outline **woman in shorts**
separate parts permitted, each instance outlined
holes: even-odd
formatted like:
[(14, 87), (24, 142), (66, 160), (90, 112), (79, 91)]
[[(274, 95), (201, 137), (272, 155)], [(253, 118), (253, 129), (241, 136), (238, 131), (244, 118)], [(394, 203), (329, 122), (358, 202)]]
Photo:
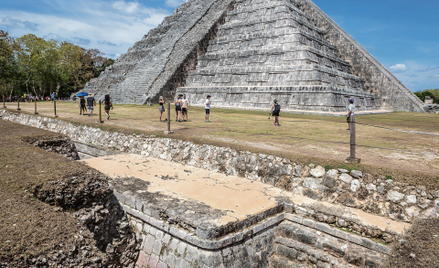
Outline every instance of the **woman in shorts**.
[(112, 103), (110, 99), (110, 97), (107, 93), (107, 95), (105, 95), (104, 102), (104, 107), (105, 113), (107, 116), (107, 120), (111, 119), (110, 118), (110, 117), (109, 113), (112, 106)]
[[(162, 122), (162, 116), (163, 112), (165, 112), (164, 104), (164, 100), (163, 96), (160, 96), (159, 101), (159, 106), (160, 118), (160, 122)], [(167, 119), (164, 120), (167, 121)]]
[(181, 111), (182, 109), (181, 110), (182, 104), (181, 99), (182, 95), (180, 94), (175, 102), (176, 117), (176, 121), (180, 122)]

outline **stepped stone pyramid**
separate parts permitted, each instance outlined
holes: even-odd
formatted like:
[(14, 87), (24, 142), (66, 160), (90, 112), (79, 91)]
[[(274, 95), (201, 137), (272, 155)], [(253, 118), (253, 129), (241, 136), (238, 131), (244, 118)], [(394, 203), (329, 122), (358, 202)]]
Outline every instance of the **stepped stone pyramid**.
[(235, 107), (249, 109), (269, 109), (273, 99), (277, 98), (284, 110), (345, 111), (348, 98), (354, 98), (359, 110), (391, 110), (424, 112), (423, 103), (350, 36), (310, 0), (192, 0), (181, 6), (155, 29), (151, 30), (146, 36), (97, 78), (90, 81), (84, 90), (95, 94), (100, 98), (108, 92), (115, 103), (132, 103), (141, 104), (157, 102), (161, 94), (171, 103), (177, 93), (186, 93), (192, 105), (202, 106), (208, 93), (216, 107)]

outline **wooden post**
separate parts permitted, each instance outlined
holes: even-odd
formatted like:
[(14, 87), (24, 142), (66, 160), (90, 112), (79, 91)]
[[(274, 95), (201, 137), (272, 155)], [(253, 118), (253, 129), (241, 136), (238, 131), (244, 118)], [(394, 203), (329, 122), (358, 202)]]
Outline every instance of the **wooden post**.
[(6, 109), (5, 101), (5, 97), (3, 94), (3, 108)]
[(56, 107), (56, 100), (55, 99), (53, 100), (54, 104), (54, 110), (55, 118), (59, 116), (57, 116)]
[(163, 132), (166, 134), (170, 134), (174, 133), (172, 132), (170, 127), (171, 125), (170, 121), (172, 120), (170, 120), (171, 116), (170, 107), (170, 103), (168, 103), (167, 108), (167, 131)]
[(349, 163), (353, 163), (357, 164), (361, 162), (361, 159), (357, 158), (356, 157), (356, 125), (355, 114), (353, 114), (351, 115), (350, 134), (350, 157), (346, 159), (346, 162)]
[(21, 110), (20, 107), (20, 96), (17, 96), (17, 103), (18, 107), (17, 110)]
[(35, 96), (34, 100), (35, 102), (34, 107), (35, 105), (34, 110), (35, 108), (34, 113), (34, 114), (38, 114), (37, 109), (37, 100)]
[(99, 99), (99, 119), (98, 123), (104, 123), (102, 120), (101, 104), (102, 103)]

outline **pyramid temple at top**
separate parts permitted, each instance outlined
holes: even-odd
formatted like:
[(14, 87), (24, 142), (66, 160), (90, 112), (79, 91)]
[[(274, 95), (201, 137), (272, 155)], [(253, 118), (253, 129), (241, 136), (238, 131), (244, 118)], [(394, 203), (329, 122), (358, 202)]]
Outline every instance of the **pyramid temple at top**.
[(100, 75), (88, 83), (84, 90), (95, 94), (101, 100), (105, 94), (110, 94), (114, 103), (157, 103), (159, 96), (164, 96), (171, 103), (177, 93), (186, 93), (192, 105), (202, 106), (208, 93), (216, 107), (233, 107), (247, 109), (268, 109), (274, 98), (282, 105), (282, 110), (345, 111), (348, 98), (354, 98), (358, 110), (388, 110), (424, 112), (423, 103), (383, 66), (310, 0), (191, 0), (177, 8), (173, 15), (166, 18), (161, 24), (146, 35)]

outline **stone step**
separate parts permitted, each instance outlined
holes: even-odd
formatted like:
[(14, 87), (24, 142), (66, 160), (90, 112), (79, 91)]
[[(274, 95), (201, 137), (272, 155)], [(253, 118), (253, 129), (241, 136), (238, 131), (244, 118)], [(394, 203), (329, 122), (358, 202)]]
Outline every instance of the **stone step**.
[(264, 10), (269, 8), (281, 6), (285, 6), (285, 1), (283, 0), (273, 0), (269, 1), (263, 1), (257, 5), (254, 1), (251, 6), (245, 5), (239, 5), (239, 2), (235, 9), (227, 13), (228, 17), (233, 17), (242, 13), (246, 13), (259, 10)]
[[(347, 74), (352, 75), (349, 66), (341, 65), (338, 63), (325, 58), (319, 58), (316, 56), (312, 57), (313, 55), (309, 57), (298, 55), (297, 59), (286, 55), (274, 55), (267, 57), (259, 55), (245, 58), (229, 58), (218, 60), (200, 60), (196, 70), (203, 71), (227, 68), (241, 69), (240, 73), (247, 68), (255, 68), (264, 67), (268, 71), (272, 70), (275, 74), (277, 72), (273, 70), (274, 66), (270, 64), (273, 60), (278, 62), (275, 68), (286, 69), (290, 69), (291, 66), (303, 66), (303, 70), (310, 70), (309, 66), (319, 66), (333, 70), (329, 73), (333, 75), (344, 76), (343, 74)], [(333, 71), (337, 71), (342, 73), (340, 74), (334, 73)], [(243, 62), (247, 60), (247, 63)], [(327, 73), (329, 71), (323, 71)]]
[(314, 268), (315, 266), (313, 265), (305, 264), (297, 262), (290, 261), (290, 260), (284, 257), (274, 254), (270, 259), (270, 268)]
[(212, 60), (244, 58), (261, 55), (261, 56), (284, 55), (288, 53), (304, 53), (306, 52), (311, 53), (338, 63), (349, 68), (350, 64), (343, 60), (325, 52), (308, 46), (299, 45), (291, 43), (286, 44), (269, 45), (261, 45), (258, 49), (254, 48), (247, 49), (232, 45), (227, 47), (229, 49), (222, 48), (216, 51), (210, 50), (204, 55), (199, 58), (200, 61), (207, 60)]
[(308, 19), (302, 16), (298, 15), (292, 14), (288, 8), (290, 7), (285, 6), (283, 10), (277, 13), (253, 17), (251, 19), (235, 20), (227, 22), (219, 27), (220, 30), (225, 29), (255, 28), (253, 29), (258, 31), (257, 24), (266, 25), (272, 23), (277, 27), (284, 25), (296, 26), (296, 28), (300, 28), (300, 27), (308, 29), (317, 35), (323, 36), (324, 31), (318, 28), (311, 23), (310, 23)]
[(288, 27), (280, 27), (271, 31), (256, 33), (247, 33), (231, 35), (218, 35), (216, 39), (209, 42), (211, 46), (221, 45), (227, 43), (240, 42), (261, 39), (271, 39), (275, 42), (281, 43), (285, 43), (297, 41), (302, 41), (297, 36), (305, 38), (318, 43), (328, 49), (324, 51), (329, 53), (329, 50), (333, 51), (337, 51), (337, 48), (329, 43), (325, 40), (314, 36), (301, 29), (294, 28)]
[[(293, 73), (307, 73), (307, 72), (316, 74), (319, 73), (326, 73), (332, 76), (336, 76), (348, 79), (354, 80), (361, 81), (362, 79), (356, 76), (326, 67), (319, 65), (310, 64), (306, 65), (279, 66), (244, 67), (233, 67), (227, 66), (217, 67), (213, 69), (208, 68), (204, 69), (197, 69), (190, 72), (187, 81), (191, 81), (192, 76), (201, 75), (212, 77), (216, 75), (227, 74), (246, 75), (259, 73), (268, 74), (285, 74), (287, 75)], [(297, 78), (298, 79), (302, 78), (299, 75)]]

